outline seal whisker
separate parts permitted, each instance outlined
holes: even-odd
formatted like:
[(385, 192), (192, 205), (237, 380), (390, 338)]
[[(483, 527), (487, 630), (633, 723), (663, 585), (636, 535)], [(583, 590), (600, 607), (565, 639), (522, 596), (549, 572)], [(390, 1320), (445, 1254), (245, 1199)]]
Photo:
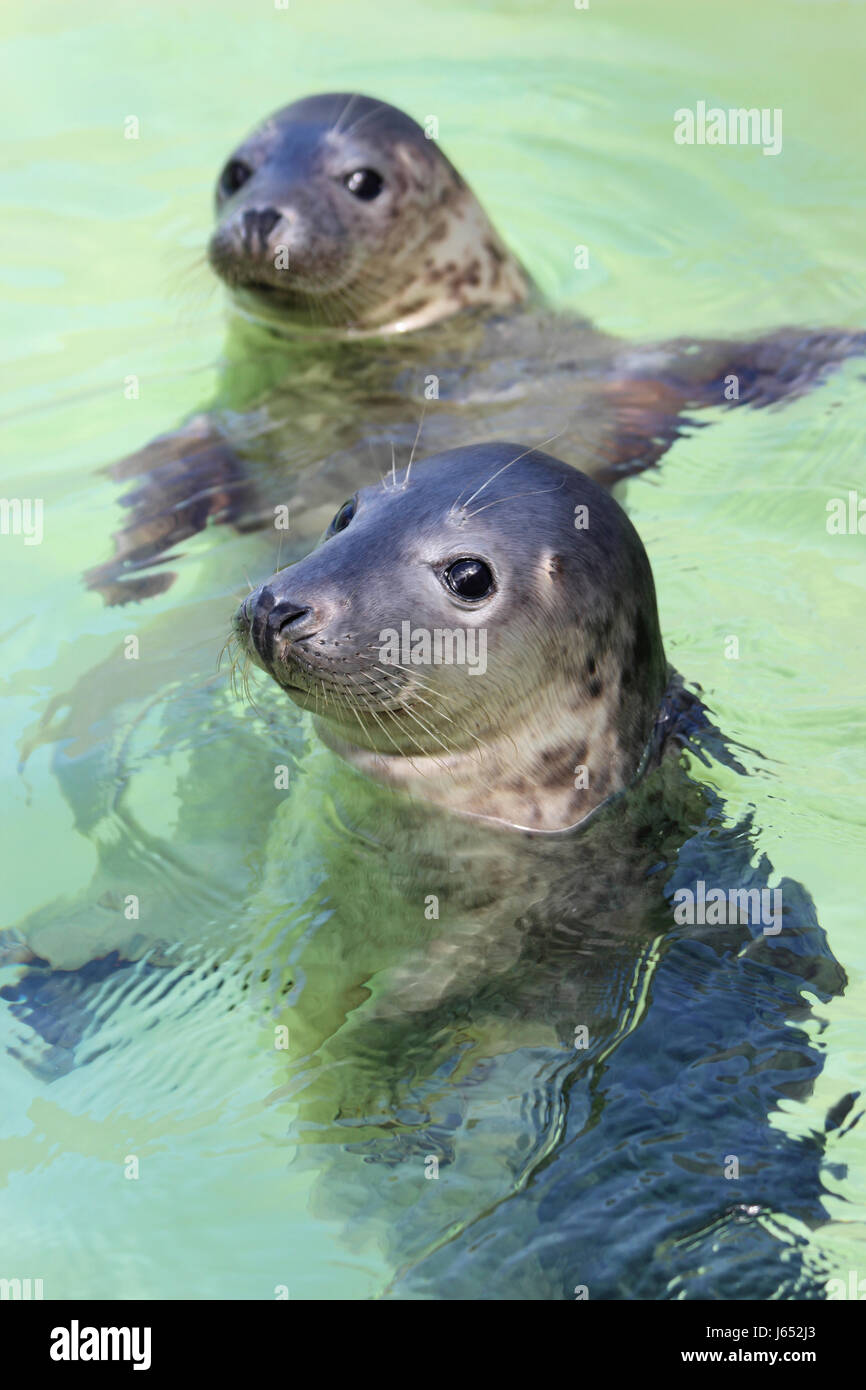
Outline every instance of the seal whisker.
[(217, 663), (217, 670), (220, 670), (224, 656), (228, 651), (230, 662), (228, 677), (229, 688), (234, 699), (240, 698), (237, 683), (237, 674), (240, 663), (246, 655), (234, 634), (230, 634), (219, 655)]
[(221, 667), (223, 659), (235, 640), (233, 634), (230, 634), (220, 649), (217, 657), (216, 668), (218, 672)]
[[(427, 708), (432, 710), (441, 719), (446, 720), (446, 723), (453, 724), (459, 734), (467, 734), (477, 745), (481, 752), (484, 752), (484, 745), (482, 745), (480, 739), (465, 724), (461, 724), (459, 720), (454, 719), (441, 710), (436, 710), (436, 706), (426, 699), (425, 700), (423, 695), (418, 695), (417, 691), (413, 691), (413, 698), (421, 702), (421, 705), (427, 705)], [(428, 686), (420, 689), (428, 689), (431, 695), (437, 695), (440, 693)], [(409, 713), (409, 709), (405, 704), (401, 708), (406, 709), (406, 713)], [(453, 748), (449, 752), (456, 752)], [(378, 666), (374, 669), (381, 670)]]
[(252, 696), (250, 688), (250, 674), (251, 658), (247, 652), (243, 666), (241, 679), (244, 696), (246, 702), (260, 718), (266, 721), (266, 717)]
[(426, 775), (418, 769), (411, 757), (402, 750), (391, 736), (376, 711), (371, 708), (368, 711), (394, 748), (400, 757), (405, 757), (412, 767), (420, 776)]
[[(425, 689), (436, 695), (437, 699), (444, 699), (450, 701), (456, 700), (456, 696), (436, 690), (419, 675), (416, 668), (406, 666), (396, 661), (393, 664), (394, 668), (412, 677), (418, 686), (418, 688)], [(379, 650), (379, 644), (370, 644), (367, 650)]]
[(416, 435), (410, 454), (409, 460), (402, 486), (404, 489), (408, 487), (411, 469), (415, 453), (421, 434), (424, 422), (427, 402), (425, 401), (423, 405)]
[(544, 493), (561, 490), (564, 485), (564, 480), (552, 488), (539, 489), (513, 494), (500, 498), (488, 503), (472, 512), (466, 514), (466, 519), (470, 519), (489, 508), (507, 501), (532, 496), (540, 495)]
[(332, 133), (340, 133), (341, 129), (341, 124), (355, 102), (361, 99), (360, 93), (352, 93), (338, 114), (337, 118), (330, 128)]
[(388, 103), (382, 102), (378, 102), (371, 110), (366, 112), (359, 117), (352, 126), (342, 131), (347, 138), (355, 133), (365, 121), (377, 115), (383, 110), (388, 109)]
[[(537, 449), (541, 449), (561, 436), (563, 429), (537, 444), (530, 446), (522, 452), (494, 471), (487, 479), (462, 505), (461, 510), (465, 510), (476, 497), (499, 475)], [(457, 509), (459, 501), (459, 495), (451, 509), (453, 511)]]
[[(450, 764), (444, 763), (434, 754), (425, 751), (411, 732), (406, 731), (421, 755), (430, 759), (454, 780), (455, 774), (454, 768)], [(437, 736), (418, 718), (411, 711), (408, 706), (402, 704), (401, 708), (427, 733), (436, 738)], [(467, 734), (478, 743), (479, 750), (483, 754), (483, 747), (472, 732), (461, 724), (449, 719), (461, 733)], [(451, 748), (437, 738), (437, 740), (450, 758), (459, 750)], [(472, 754), (466, 754), (470, 761), (475, 763), (476, 768), (485, 766), (480, 758), (474, 759)], [(486, 777), (482, 777), (480, 781), (488, 790), (492, 789), (492, 785)], [(425, 705), (430, 702), (422, 701)]]
[[(398, 707), (411, 718), (426, 733), (435, 738), (448, 756), (452, 755), (454, 750), (451, 749), (441, 740), (416, 716), (412, 712), (408, 706), (402, 704)], [(412, 740), (420, 754), (425, 757), (430, 757), (445, 771), (450, 771), (447, 765), (443, 763), (435, 755), (424, 750), (416, 737), (407, 730), (407, 736)], [(382, 689), (382, 687), (377, 686), (377, 688)], [(377, 682), (373, 682), (375, 686)]]

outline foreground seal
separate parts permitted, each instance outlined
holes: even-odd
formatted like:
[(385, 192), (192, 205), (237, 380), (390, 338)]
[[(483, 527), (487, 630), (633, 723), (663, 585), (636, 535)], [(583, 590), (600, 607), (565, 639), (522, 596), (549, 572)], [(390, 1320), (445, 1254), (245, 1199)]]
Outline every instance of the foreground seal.
[[(512, 1135), (509, 1188), (484, 1192), (491, 1251), (447, 1208), (442, 1215), (466, 1236), (395, 1233), (389, 1238), (405, 1286), (437, 1297), (455, 1281), (463, 1298), (517, 1290), (523, 1297), (568, 1297), (579, 1282), (594, 1296), (666, 1296), (724, 1229), (733, 1252), (708, 1281), (714, 1291), (733, 1292), (745, 1266), (751, 1292), (792, 1291), (780, 1244), (742, 1224), (745, 1204), (819, 1217), (822, 1140), (781, 1153), (766, 1118), (793, 1079), (806, 1095), (821, 1065), (800, 1036), (788, 1071), (778, 1040), (793, 1038), (805, 981), (826, 999), (844, 984), (803, 889), (784, 879), (778, 928), (738, 915), (711, 929), (673, 927), (670, 900), (704, 882), (738, 892), (766, 887), (769, 865), (749, 863), (754, 840), (747, 826), (726, 827), (721, 800), (686, 776), (680, 748), (736, 766), (696, 697), (687, 693), (665, 662), (651, 570), (640, 538), (607, 490), (540, 451), (498, 443), (452, 450), (361, 492), (338, 509), (318, 550), (272, 576), (243, 602), (234, 621), (240, 649), (312, 718), (325, 743), (348, 765), (346, 786), (319, 751), (273, 829), (257, 914), (266, 924), (292, 923), (279, 955), (291, 961), (269, 986), (275, 1011), (299, 1045), (285, 1093), (302, 1097), (301, 1113), (312, 1137), (345, 1143), (388, 1168), (379, 1188), (384, 1205), (398, 1166), (404, 1204), (422, 1153), (454, 1164), (457, 1190), (484, 1151), (484, 1126)], [(522, 1116), (535, 1105), (556, 1112), (557, 1079), (567, 1070), (570, 1144), (561, 1150), (554, 1117), (549, 1144), (521, 1158)], [(522, 1224), (552, 1163), (560, 1199)], [(502, 1068), (494, 1120), (477, 1098), (492, 1065)], [(721, 1155), (741, 1154), (744, 1181), (732, 1197)], [(290, 894), (301, 864), (312, 890), (300, 919)], [(458, 1098), (440, 1080), (454, 1066), (466, 1077)], [(634, 1023), (620, 1013), (628, 997), (639, 1002)], [(750, 1058), (741, 1086), (730, 1058)], [(534, 1090), (541, 1058), (549, 1090)], [(643, 1230), (640, 1259), (634, 1258), (634, 1229)], [(293, 1005), (280, 1005), (291, 980)]]
[[(809, 1008), (844, 985), (804, 891), (782, 878), (783, 929), (774, 937), (743, 917), (710, 927), (680, 925), (670, 899), (700, 882), (760, 894), (771, 875), (749, 823), (730, 826), (713, 787), (694, 782), (675, 748), (723, 761), (700, 705), (669, 677), (646, 553), (622, 510), (602, 487), (546, 454), (492, 444), (455, 450), (363, 490), (337, 510), (321, 547), (253, 592), (236, 617), (240, 649), (269, 673), (259, 742), (243, 747), (250, 718), (205, 745), (186, 785), (229, 841), (256, 860), (243, 908), (211, 902), (204, 882), (172, 872), (166, 913), (149, 906), (141, 926), (173, 934), (167, 957), (56, 971), (41, 957), (0, 993), (26, 1043), (16, 1052), (32, 1065), (90, 1067), (89, 1093), (118, 1094), (127, 1114), (154, 1113), (152, 1094), (130, 1085), (123, 1040), (134, 1042), (141, 1075), (160, 1074), (169, 1119), (181, 1104), (207, 1143), (218, 1120), (237, 1151), (272, 1158), (273, 1210), (304, 1174), (313, 1180), (330, 1226), (345, 1214), (354, 1251), (368, 1237), (384, 1250), (403, 1290), (428, 1296), (573, 1298), (576, 1284), (594, 1297), (813, 1296), (816, 1280), (787, 1238), (791, 1223), (824, 1220), (820, 1168), (827, 1136), (796, 1133), (790, 1114), (823, 1065)], [(236, 1049), (237, 1069), (166, 1066), (194, 1037), (215, 1036)], [(119, 867), (123, 894), (143, 892), (147, 860), (138, 853)], [(314, 717), (329, 749), (294, 718), (285, 695)], [(292, 776), (275, 790), (274, 752)], [(735, 1185), (724, 1168), (734, 1154), (741, 1168)], [(279, 1186), (292, 1147), (291, 1189)], [(767, 1118), (784, 1103), (785, 1128)], [(445, 1181), (427, 1183), (434, 1158)], [(213, 1159), (223, 1191), (223, 1156)]]
[(803, 392), (831, 365), (863, 348), (863, 334), (788, 329), (752, 343), (682, 339), (644, 346), (626, 343), (573, 316), (560, 317), (543, 308), (528, 274), (502, 241), (472, 192), (439, 147), (415, 121), (391, 105), (358, 94), (331, 94), (301, 99), (270, 116), (231, 153), (216, 182), (216, 225), (208, 247), (209, 262), (229, 290), (234, 313), (222, 381), (211, 409), (111, 468), (115, 478), (138, 480), (123, 499), (130, 511), (111, 560), (89, 572), (88, 583), (113, 604), (166, 590), (175, 576), (162, 566), (173, 548), (215, 520), (248, 529), (275, 527), (275, 512), (290, 516), (295, 558), (313, 545), (332, 497), (375, 480), (388, 464), (392, 448), (409, 451), (424, 408), (424, 448), (431, 453), (496, 437), (556, 440), (557, 455), (606, 484), (655, 464), (688, 422), (686, 412), (710, 406), (762, 405)]
[(322, 545), (306, 559), (277, 573), (241, 604), (235, 627), (250, 656), (302, 707), (312, 711), (328, 743), (372, 776), (450, 809), (534, 831), (572, 827), (612, 795), (625, 789), (646, 765), (668, 678), (649, 563), (636, 531), (612, 496), (579, 472), (539, 451), (500, 443), (455, 449), (357, 494), (338, 511)]

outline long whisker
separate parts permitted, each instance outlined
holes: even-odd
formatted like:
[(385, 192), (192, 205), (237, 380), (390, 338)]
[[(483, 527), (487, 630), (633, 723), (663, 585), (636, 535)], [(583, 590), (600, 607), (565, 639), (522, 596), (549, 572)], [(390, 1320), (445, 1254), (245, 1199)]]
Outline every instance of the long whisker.
[(422, 431), (426, 410), (427, 402), (426, 399), (423, 405), (416, 435), (410, 454), (409, 460), (403, 482), (404, 489), (408, 486), (411, 469), (415, 453)]
[(341, 128), (341, 124), (355, 102), (360, 99), (360, 94), (354, 93), (349, 96), (347, 101), (339, 113), (335, 122), (331, 127), (332, 133), (339, 133)]
[(356, 122), (348, 129), (343, 132), (347, 137), (355, 133), (365, 121), (370, 119), (375, 116), (381, 111), (387, 108), (387, 103), (379, 101), (373, 109), (360, 116)]
[(525, 497), (547, 493), (561, 489), (565, 484), (564, 478), (559, 484), (554, 487), (545, 489), (538, 489), (515, 494), (511, 494), (502, 498), (498, 498), (471, 512), (466, 514), (466, 519), (470, 519), (491, 507), (507, 501)]
[[(493, 472), (490, 476), (462, 505), (461, 510), (465, 510), (477, 496), (486, 489), (495, 478), (533, 451), (541, 448), (559, 438), (565, 431), (562, 430), (537, 444), (531, 445), (522, 452)], [(456, 510), (459, 501), (459, 497), (451, 507), (452, 511)]]

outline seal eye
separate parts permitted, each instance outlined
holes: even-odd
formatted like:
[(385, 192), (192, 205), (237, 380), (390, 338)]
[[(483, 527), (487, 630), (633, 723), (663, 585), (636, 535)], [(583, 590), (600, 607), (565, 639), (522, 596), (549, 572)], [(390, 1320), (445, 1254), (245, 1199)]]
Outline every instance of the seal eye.
[(354, 171), (344, 177), (344, 185), (354, 196), (364, 201), (369, 201), (375, 199), (381, 191), (384, 185), (384, 180), (375, 170), (363, 168)]
[(348, 526), (355, 514), (356, 508), (355, 500), (351, 499), (343, 504), (333, 519), (328, 530), (328, 534), (335, 534), (343, 530)]
[(252, 176), (253, 171), (248, 164), (240, 160), (230, 160), (223, 171), (220, 180), (220, 189), (227, 196), (231, 196), (239, 190)]
[(469, 601), (477, 601), (488, 596), (494, 587), (493, 576), (489, 568), (483, 561), (473, 558), (462, 558), (449, 565), (444, 574), (444, 579), (448, 588), (459, 597)]

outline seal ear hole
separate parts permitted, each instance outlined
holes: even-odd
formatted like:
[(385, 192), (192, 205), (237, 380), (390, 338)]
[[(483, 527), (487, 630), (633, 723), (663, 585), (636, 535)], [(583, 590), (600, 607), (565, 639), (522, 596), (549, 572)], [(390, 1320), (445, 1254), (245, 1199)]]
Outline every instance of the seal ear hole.
[(219, 184), (219, 189), (226, 197), (230, 197), (252, 178), (253, 170), (244, 160), (232, 159), (226, 165), (220, 177)]
[(369, 168), (361, 168), (346, 174), (343, 178), (343, 184), (352, 195), (362, 201), (371, 201), (379, 196), (384, 186), (384, 179), (377, 171)]
[(495, 585), (493, 574), (489, 567), (483, 560), (473, 557), (463, 557), (450, 563), (443, 572), (442, 579), (446, 587), (453, 593), (465, 601), (478, 602), (488, 597), (493, 592)]
[(547, 568), (548, 572), (553, 579), (558, 578), (563, 574), (565, 567), (564, 561), (562, 556), (558, 554), (552, 554), (548, 557), (547, 564)]

